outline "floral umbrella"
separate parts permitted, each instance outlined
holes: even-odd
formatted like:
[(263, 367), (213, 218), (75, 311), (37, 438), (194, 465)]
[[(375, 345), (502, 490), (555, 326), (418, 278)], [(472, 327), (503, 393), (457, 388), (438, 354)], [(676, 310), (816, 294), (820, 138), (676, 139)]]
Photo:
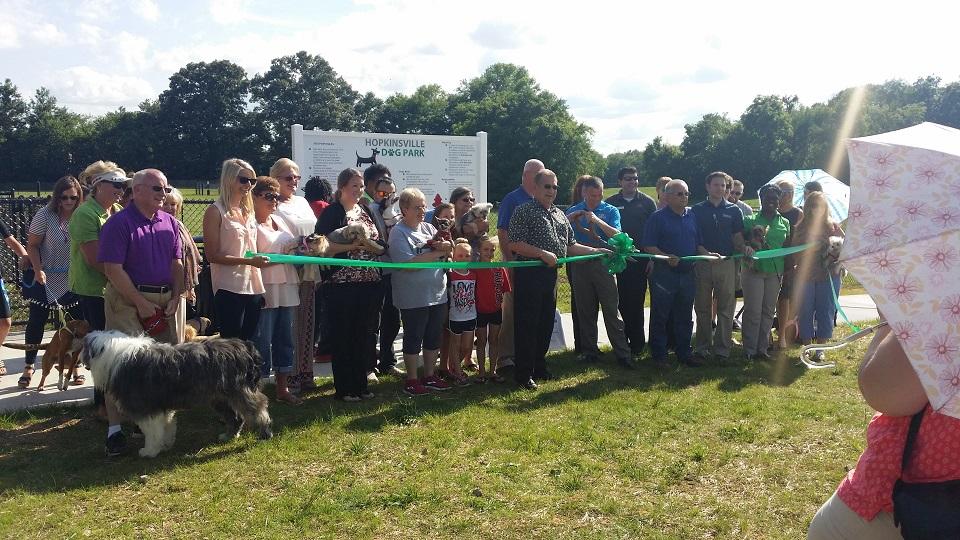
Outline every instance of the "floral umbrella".
[(923, 123), (912, 127), (872, 136), (852, 139), (848, 142), (851, 177), (851, 200), (846, 237), (841, 260), (865, 287), (887, 319), (918, 375), (933, 407), (943, 413), (960, 418), (960, 130), (932, 123)]
[(782, 180), (792, 180), (796, 186), (794, 194), (793, 204), (798, 207), (802, 207), (804, 202), (804, 186), (807, 182), (816, 181), (820, 183), (827, 201), (830, 215), (835, 221), (842, 222), (847, 219), (850, 201), (850, 187), (821, 169), (813, 169), (809, 170), (786, 170), (782, 171), (767, 183), (774, 184)]

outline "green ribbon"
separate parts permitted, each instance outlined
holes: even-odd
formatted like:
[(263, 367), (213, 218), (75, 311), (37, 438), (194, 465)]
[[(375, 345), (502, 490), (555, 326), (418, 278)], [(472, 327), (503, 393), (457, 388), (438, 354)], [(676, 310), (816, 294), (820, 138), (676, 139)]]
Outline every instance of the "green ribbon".
[(859, 332), (862, 330), (850, 321), (839, 302), (839, 295), (834, 285), (832, 277), (828, 275), (827, 279), (830, 285), (832, 295), (837, 311), (853, 333)]
[[(331, 266), (360, 267), (391, 269), (465, 269), (510, 268), (544, 266), (543, 262), (538, 260), (526, 261), (462, 262), (425, 262), (411, 263), (389, 262), (267, 253), (258, 253), (247, 251), (245, 257), (264, 256), (272, 263), (305, 265), (312, 264)], [(666, 260), (670, 257), (645, 253), (635, 250), (632, 239), (624, 233), (619, 233), (607, 241), (612, 253), (599, 253), (559, 258), (556, 263), (561, 264), (603, 258), (610, 273), (622, 272), (625, 267), (627, 258), (647, 258)], [(759, 251), (754, 254), (754, 259), (763, 259), (780, 257), (808, 249), (813, 244), (805, 244), (798, 246)], [(744, 256), (736, 254), (721, 259), (711, 256), (699, 255), (680, 257), (684, 261), (731, 259)]]

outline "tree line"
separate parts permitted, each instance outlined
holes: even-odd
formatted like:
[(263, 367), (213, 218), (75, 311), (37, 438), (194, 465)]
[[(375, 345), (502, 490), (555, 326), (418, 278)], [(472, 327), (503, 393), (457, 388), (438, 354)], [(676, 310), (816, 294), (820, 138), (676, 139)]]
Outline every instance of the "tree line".
[[(496, 201), (518, 184), (523, 161), (538, 156), (557, 172), (565, 190), (579, 174), (595, 174), (614, 186), (619, 168), (636, 165), (647, 185), (664, 175), (688, 179), (693, 192), (702, 194), (702, 178), (707, 172), (723, 168), (755, 189), (782, 169), (825, 167), (853, 90), (845, 89), (826, 102), (804, 107), (795, 96), (758, 96), (737, 120), (715, 112), (686, 127), (681, 145), (670, 145), (658, 137), (641, 149), (603, 156), (591, 147), (592, 128), (574, 119), (564, 100), (542, 88), (524, 67), (503, 63), (495, 64), (449, 93), (436, 84), (423, 85), (408, 95), (398, 93), (384, 98), (356, 90), (321, 57), (303, 51), (272, 60), (269, 70), (251, 77), (242, 67), (226, 60), (189, 63), (170, 77), (168, 88), (133, 111), (123, 108), (98, 116), (78, 114), (60, 105), (48, 89), (40, 88), (27, 102), (9, 78), (0, 87), (0, 159), (6, 165), (0, 172), (0, 185), (24, 188), (51, 183), (62, 174), (74, 174), (96, 159), (110, 159), (131, 170), (153, 165), (162, 168), (173, 181), (216, 179), (224, 157), (242, 156), (264, 172), (276, 158), (290, 155), (290, 124), (299, 123), (308, 129), (421, 134), (472, 135), (481, 130), (489, 133), (488, 176), (490, 198)], [(853, 130), (854, 137), (900, 128), (925, 120), (960, 127), (960, 81), (944, 85), (938, 77), (927, 77), (910, 84), (898, 80), (870, 86)]]

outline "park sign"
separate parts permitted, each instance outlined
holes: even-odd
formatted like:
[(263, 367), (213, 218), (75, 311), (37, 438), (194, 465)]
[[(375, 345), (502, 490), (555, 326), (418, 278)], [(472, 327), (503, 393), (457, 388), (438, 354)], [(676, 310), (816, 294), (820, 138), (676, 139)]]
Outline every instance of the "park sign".
[(487, 201), (487, 133), (479, 132), (474, 136), (417, 135), (304, 130), (301, 124), (291, 126), (292, 158), (299, 165), (301, 175), (305, 180), (315, 176), (329, 180), (334, 189), (338, 174), (344, 169), (352, 167), (363, 170), (375, 163), (384, 165), (390, 169), (398, 191), (408, 187), (416, 187), (424, 193), (429, 207), (440, 200), (446, 201), (454, 188), (462, 186), (470, 188), (479, 201)]

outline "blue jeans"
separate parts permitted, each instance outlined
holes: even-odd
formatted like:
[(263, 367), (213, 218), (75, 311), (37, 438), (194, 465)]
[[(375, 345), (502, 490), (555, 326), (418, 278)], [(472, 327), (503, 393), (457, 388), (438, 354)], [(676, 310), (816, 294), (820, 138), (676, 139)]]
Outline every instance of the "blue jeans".
[(277, 374), (289, 374), (293, 372), (294, 349), (293, 334), (293, 321), (296, 307), (279, 307), (260, 310), (258, 325), (253, 340), (262, 358), (261, 373), (264, 378), (270, 377), (271, 365)]
[[(836, 305), (829, 280), (809, 281), (800, 284), (800, 305), (798, 311), (799, 340), (808, 341), (814, 338), (819, 339), (832, 339), (836, 312)], [(833, 280), (833, 287), (839, 295), (840, 283), (840, 276), (832, 276), (828, 279)]]
[(649, 336), (649, 345), (653, 359), (664, 359), (667, 355), (668, 320), (672, 319), (672, 329), (675, 340), (675, 349), (678, 359), (685, 360), (691, 358), (691, 339), (693, 327), (692, 315), (696, 289), (693, 271), (683, 273), (674, 271), (659, 261), (650, 276), (651, 318)]

